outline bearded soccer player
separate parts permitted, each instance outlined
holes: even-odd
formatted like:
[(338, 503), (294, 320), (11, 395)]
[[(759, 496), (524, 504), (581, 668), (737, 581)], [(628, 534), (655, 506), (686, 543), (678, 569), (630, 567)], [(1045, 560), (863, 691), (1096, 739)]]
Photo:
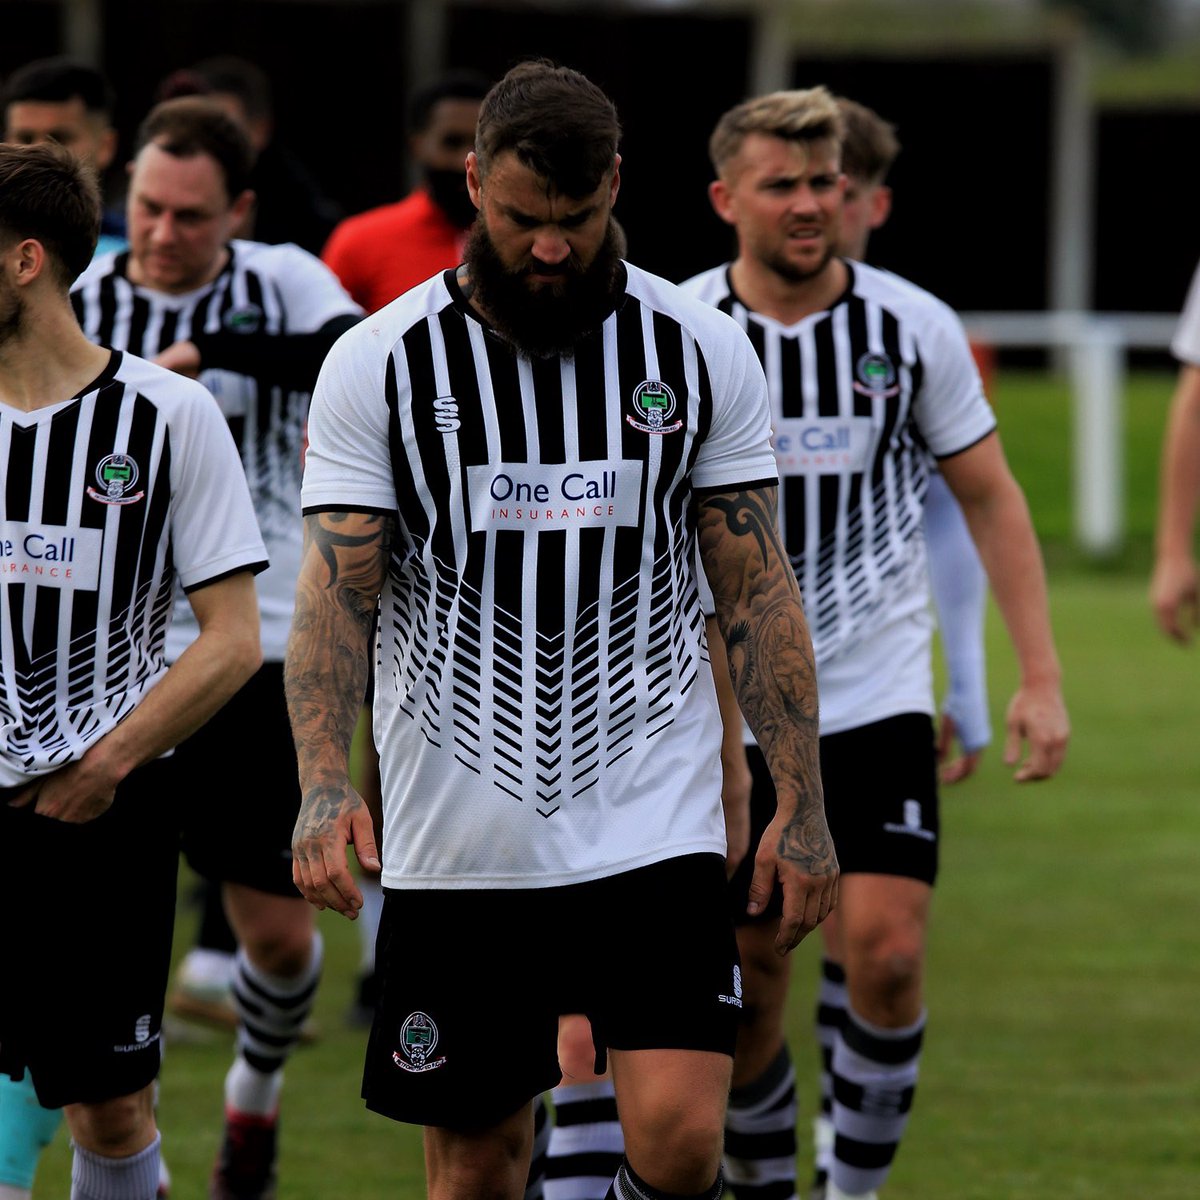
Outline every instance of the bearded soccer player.
[[(579, 73), (538, 60), (515, 66), (484, 100), (467, 179), (479, 212), (463, 265), (430, 278), (341, 338), (324, 365), (314, 398), (304, 489), (306, 544), (285, 676), (305, 798), (294, 838), (296, 880), (312, 903), (354, 916), (361, 902), (345, 849), (376, 859), (371, 818), (349, 782), (347, 759), (380, 612), (376, 699), (383, 795), (381, 999), (368, 1044), (362, 1094), (373, 1111), (423, 1126), (430, 1197), (522, 1196), (533, 1132), (532, 1100), (560, 1079), (556, 1042), (559, 1013), (588, 1012), (600, 1057), (610, 1060), (625, 1127), (625, 1155), (608, 1193), (618, 1198), (719, 1196), (722, 1128), (741, 993), (726, 893), (718, 752), (720, 728), (693, 568), (697, 541), (731, 651), (737, 693), (775, 775), (780, 809), (760, 848), (753, 902), (783, 891), (777, 950), (787, 954), (836, 902), (837, 863), (825, 826), (816, 756), (815, 681), (798, 589), (779, 547), (765, 382), (748, 340), (732, 320), (625, 261), (612, 212), (619, 186), (619, 120), (608, 97)], [(491, 988), (484, 1006), (459, 985), (465, 943), (478, 978), (519, 983)]]
[[(254, 578), (267, 559), (235, 445), (214, 398), (200, 385), (136, 357), (91, 343), (77, 325), (67, 290), (92, 257), (100, 224), (100, 200), (94, 174), (64, 148), (0, 145), (0, 460), (4, 464), (0, 506), (0, 833), (10, 900), (0, 916), (6, 975), (0, 994), (0, 1072), (19, 1079), (29, 1072), (42, 1106), (65, 1109), (73, 1144), (72, 1197), (148, 1200), (158, 1192), (161, 1156), (151, 1094), (160, 1059), (161, 1018), (171, 951), (181, 807), (164, 778), (164, 755), (216, 713), (257, 669), (261, 656)], [(198, 624), (190, 649), (168, 665), (164, 651), (177, 579)], [(54, 888), (41, 886), (47, 863), (58, 873)]]
[[(1021, 680), (1008, 710), (1005, 758), (1021, 782), (1045, 779), (1060, 769), (1069, 736), (1041, 557), (1022, 491), (1008, 469), (961, 323), (945, 304), (908, 281), (837, 255), (846, 178), (841, 168), (842, 115), (824, 87), (758, 96), (725, 113), (710, 138), (712, 206), (737, 233), (738, 257), (685, 283), (685, 291), (731, 316), (747, 332), (766, 369), (779, 473), (782, 537), (811, 621), (819, 680), (821, 768), (829, 820), (843, 872), (834, 953), (845, 969), (846, 1009), (832, 1048), (832, 1158), (820, 1194), (828, 1200), (874, 1197), (885, 1181), (911, 1109), (925, 1024), (925, 934), (938, 863), (938, 804), (931, 656), (932, 617), (921, 519), (933, 457), (966, 517), (1015, 649)], [(747, 1005), (738, 1043), (730, 1108), (729, 1174), (738, 1195), (757, 1196), (765, 1158), (783, 1159), (782, 1136), (794, 1136), (794, 1113), (779, 1115), (792, 1070), (782, 1025), (789, 964), (773, 953), (776, 931), (772, 913), (750, 910), (735, 891)], [(757, 823), (773, 803), (770, 778), (754, 749), (752, 815)], [(766, 1128), (779, 1136), (767, 1157), (754, 1136)]]

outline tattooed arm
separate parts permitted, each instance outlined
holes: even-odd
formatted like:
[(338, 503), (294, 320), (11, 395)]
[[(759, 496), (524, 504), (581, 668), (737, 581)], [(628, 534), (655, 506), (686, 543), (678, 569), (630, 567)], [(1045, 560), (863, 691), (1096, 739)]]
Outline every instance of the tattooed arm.
[(714, 596), (717, 620), (726, 645), (730, 674), (738, 702), (769, 764), (779, 800), (776, 815), (757, 848), (747, 911), (752, 915), (762, 910), (777, 882), (783, 889), (783, 913), (775, 943), (778, 953), (786, 953), (823, 920), (836, 904), (839, 869), (825, 819), (818, 750), (818, 706), (813, 652), (796, 581), (778, 535), (775, 487), (701, 497), (699, 508), (699, 551)]
[(353, 844), (362, 867), (375, 872), (380, 868), (370, 812), (348, 780), (349, 748), (365, 693), (376, 605), (384, 579), (394, 525), (394, 517), (358, 512), (324, 512), (305, 516), (304, 548), (285, 666), (285, 691), (298, 758), (302, 800), (293, 836), (293, 878), (300, 892), (319, 909), (329, 907), (354, 920), (363, 901), (347, 863), (346, 846)]

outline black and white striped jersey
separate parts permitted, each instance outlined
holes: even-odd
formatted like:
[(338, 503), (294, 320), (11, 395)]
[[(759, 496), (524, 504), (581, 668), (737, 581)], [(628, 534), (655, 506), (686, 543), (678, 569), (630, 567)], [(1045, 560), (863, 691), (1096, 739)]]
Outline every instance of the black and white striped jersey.
[(772, 406), (772, 439), (780, 474), (780, 522), (785, 543), (800, 584), (817, 660), (822, 733), (837, 732), (905, 711), (934, 712), (930, 658), (932, 627), (922, 514), (932, 460), (961, 452), (996, 427), (960, 320), (943, 302), (894, 274), (850, 262), (848, 288), (836, 304), (788, 326), (749, 309), (732, 291), (728, 265), (712, 269), (684, 283), (683, 290), (729, 314), (747, 333), (764, 367)]
[(694, 575), (695, 492), (776, 482), (763, 371), (736, 323), (662, 280), (627, 265), (620, 301), (601, 329), (581, 340), (573, 358), (532, 361), (519, 355), (474, 315), (450, 271), (426, 282), (345, 333), (325, 362), (314, 396), (303, 498), (304, 510), (396, 511), (400, 528), (382, 601), (375, 721), (385, 798), (383, 881), (386, 887), (539, 887), (582, 881), (695, 851), (725, 853), (718, 764), (720, 729)]
[(13, 786), (74, 761), (125, 717), (165, 672), (164, 647), (176, 578), (190, 591), (242, 570), (263, 570), (266, 557), (237, 452), (217, 405), (202, 386), (130, 355), (114, 352), (104, 373), (78, 395), (28, 413), (0, 403), (0, 723), (0, 787)]
[[(128, 280), (128, 252), (95, 259), (72, 288), (72, 300), (81, 325), (89, 340), (151, 358), (179, 340), (226, 331), (277, 335), (314, 332), (335, 316), (361, 312), (330, 270), (314, 256), (292, 244), (272, 245), (234, 240), (227, 265), (212, 283), (189, 293), (174, 295), (136, 286)], [(290, 390), (265, 377), (222, 369), (205, 369), (199, 379), (218, 400), (238, 446), (272, 567), (258, 580), (264, 659), (282, 661), (293, 610), (302, 539), (299, 499), (305, 431), (311, 392)], [(176, 618), (168, 644), (168, 658), (174, 660), (199, 632), (184, 598), (177, 595)]]

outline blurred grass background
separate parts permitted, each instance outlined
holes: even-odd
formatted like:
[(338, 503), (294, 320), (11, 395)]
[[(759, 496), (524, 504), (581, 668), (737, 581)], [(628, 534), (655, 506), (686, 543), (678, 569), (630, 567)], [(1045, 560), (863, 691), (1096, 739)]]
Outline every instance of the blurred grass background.
[[(1006, 451), (1027, 495), (1049, 564), (1053, 615), (1073, 725), (1073, 742), (1063, 774), (1051, 782), (1017, 788), (1001, 760), (1003, 711), (1015, 681), (1012, 655), (997, 613), (988, 612), (989, 686), (997, 739), (977, 776), (943, 792), (943, 865), (933, 913), (928, 991), (929, 1030), (913, 1121), (887, 1189), (888, 1200), (1024, 1200), (1030, 1198), (1193, 1200), (1200, 1192), (1196, 1048), (1200, 1043), (1200, 990), (1197, 772), (1200, 705), (1194, 658), (1156, 633), (1145, 598), (1156, 497), (1159, 444), (1174, 376), (1164, 371), (1139, 372), (1128, 382), (1126, 423), (1128, 535), (1123, 551), (1104, 564), (1090, 563), (1071, 547), (1070, 411), (1066, 384), (1044, 372), (1000, 370), (993, 394)], [(282, 1116), (281, 1200), (413, 1200), (424, 1195), (419, 1131), (367, 1113), (358, 1096), (365, 1034), (344, 1027), (360, 953), (357, 928), (324, 912), (327, 967), (317, 1008), (321, 1039), (297, 1052), (288, 1067)], [(202, 1198), (220, 1130), (222, 1082), (233, 1044), (226, 1036), (201, 1033), (168, 1039), (159, 1111), (175, 1200)], [(810, 1030), (819, 948), (815, 938), (798, 949), (788, 1024), (800, 1081), (802, 1170), (809, 1166), (808, 1130), (816, 1096), (816, 1054)], [(42, 1164), (35, 1195), (43, 1200), (69, 1194), (69, 1148), (61, 1131)], [(181, 904), (177, 957), (191, 941), (196, 916)], [(481, 1011), (489, 981), (479, 980)]]

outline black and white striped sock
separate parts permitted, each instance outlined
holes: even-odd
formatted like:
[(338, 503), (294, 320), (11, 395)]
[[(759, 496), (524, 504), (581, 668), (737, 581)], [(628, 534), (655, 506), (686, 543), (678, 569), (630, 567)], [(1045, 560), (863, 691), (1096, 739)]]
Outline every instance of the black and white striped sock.
[(796, 1133), (797, 1106), (794, 1068), (786, 1044), (757, 1081), (731, 1091), (726, 1115), (724, 1176), (736, 1200), (795, 1200), (797, 1140)]
[(622, 1161), (624, 1143), (611, 1079), (602, 1079), (594, 1082), (563, 1085), (552, 1090), (551, 1097), (555, 1107), (555, 1118), (547, 1149), (545, 1200), (603, 1200)]
[(300, 1038), (301, 1031), (313, 1007), (323, 959), (323, 946), (320, 934), (314, 931), (312, 955), (304, 973), (292, 978), (283, 978), (262, 973), (250, 962), (243, 949), (238, 949), (231, 993), (239, 1016), (238, 1054), (226, 1080), (225, 1097), (227, 1107), (242, 1113), (271, 1117), (277, 1106), (284, 1062)]
[(835, 1195), (868, 1196), (884, 1184), (907, 1123), (917, 1082), (919, 1058), (925, 1024), (924, 1013), (914, 1025), (890, 1030), (868, 1023), (849, 1008), (833, 1054), (834, 1112), (835, 1141), (830, 1181), (836, 1188)]
[(833, 1087), (831, 1066), (834, 1046), (845, 1015), (847, 1000), (845, 972), (840, 964), (828, 958), (821, 958), (821, 976), (814, 1016), (814, 1023), (820, 1058), (820, 1089), (818, 1114), (814, 1119), (814, 1164), (813, 1195), (819, 1195), (828, 1177), (832, 1156), (833, 1133), (832, 1128)]
[(701, 1193), (684, 1196), (680, 1194), (664, 1192), (651, 1186), (637, 1176), (626, 1159), (622, 1159), (620, 1166), (604, 1200), (719, 1200), (724, 1193), (723, 1177), (720, 1171), (713, 1186)]

